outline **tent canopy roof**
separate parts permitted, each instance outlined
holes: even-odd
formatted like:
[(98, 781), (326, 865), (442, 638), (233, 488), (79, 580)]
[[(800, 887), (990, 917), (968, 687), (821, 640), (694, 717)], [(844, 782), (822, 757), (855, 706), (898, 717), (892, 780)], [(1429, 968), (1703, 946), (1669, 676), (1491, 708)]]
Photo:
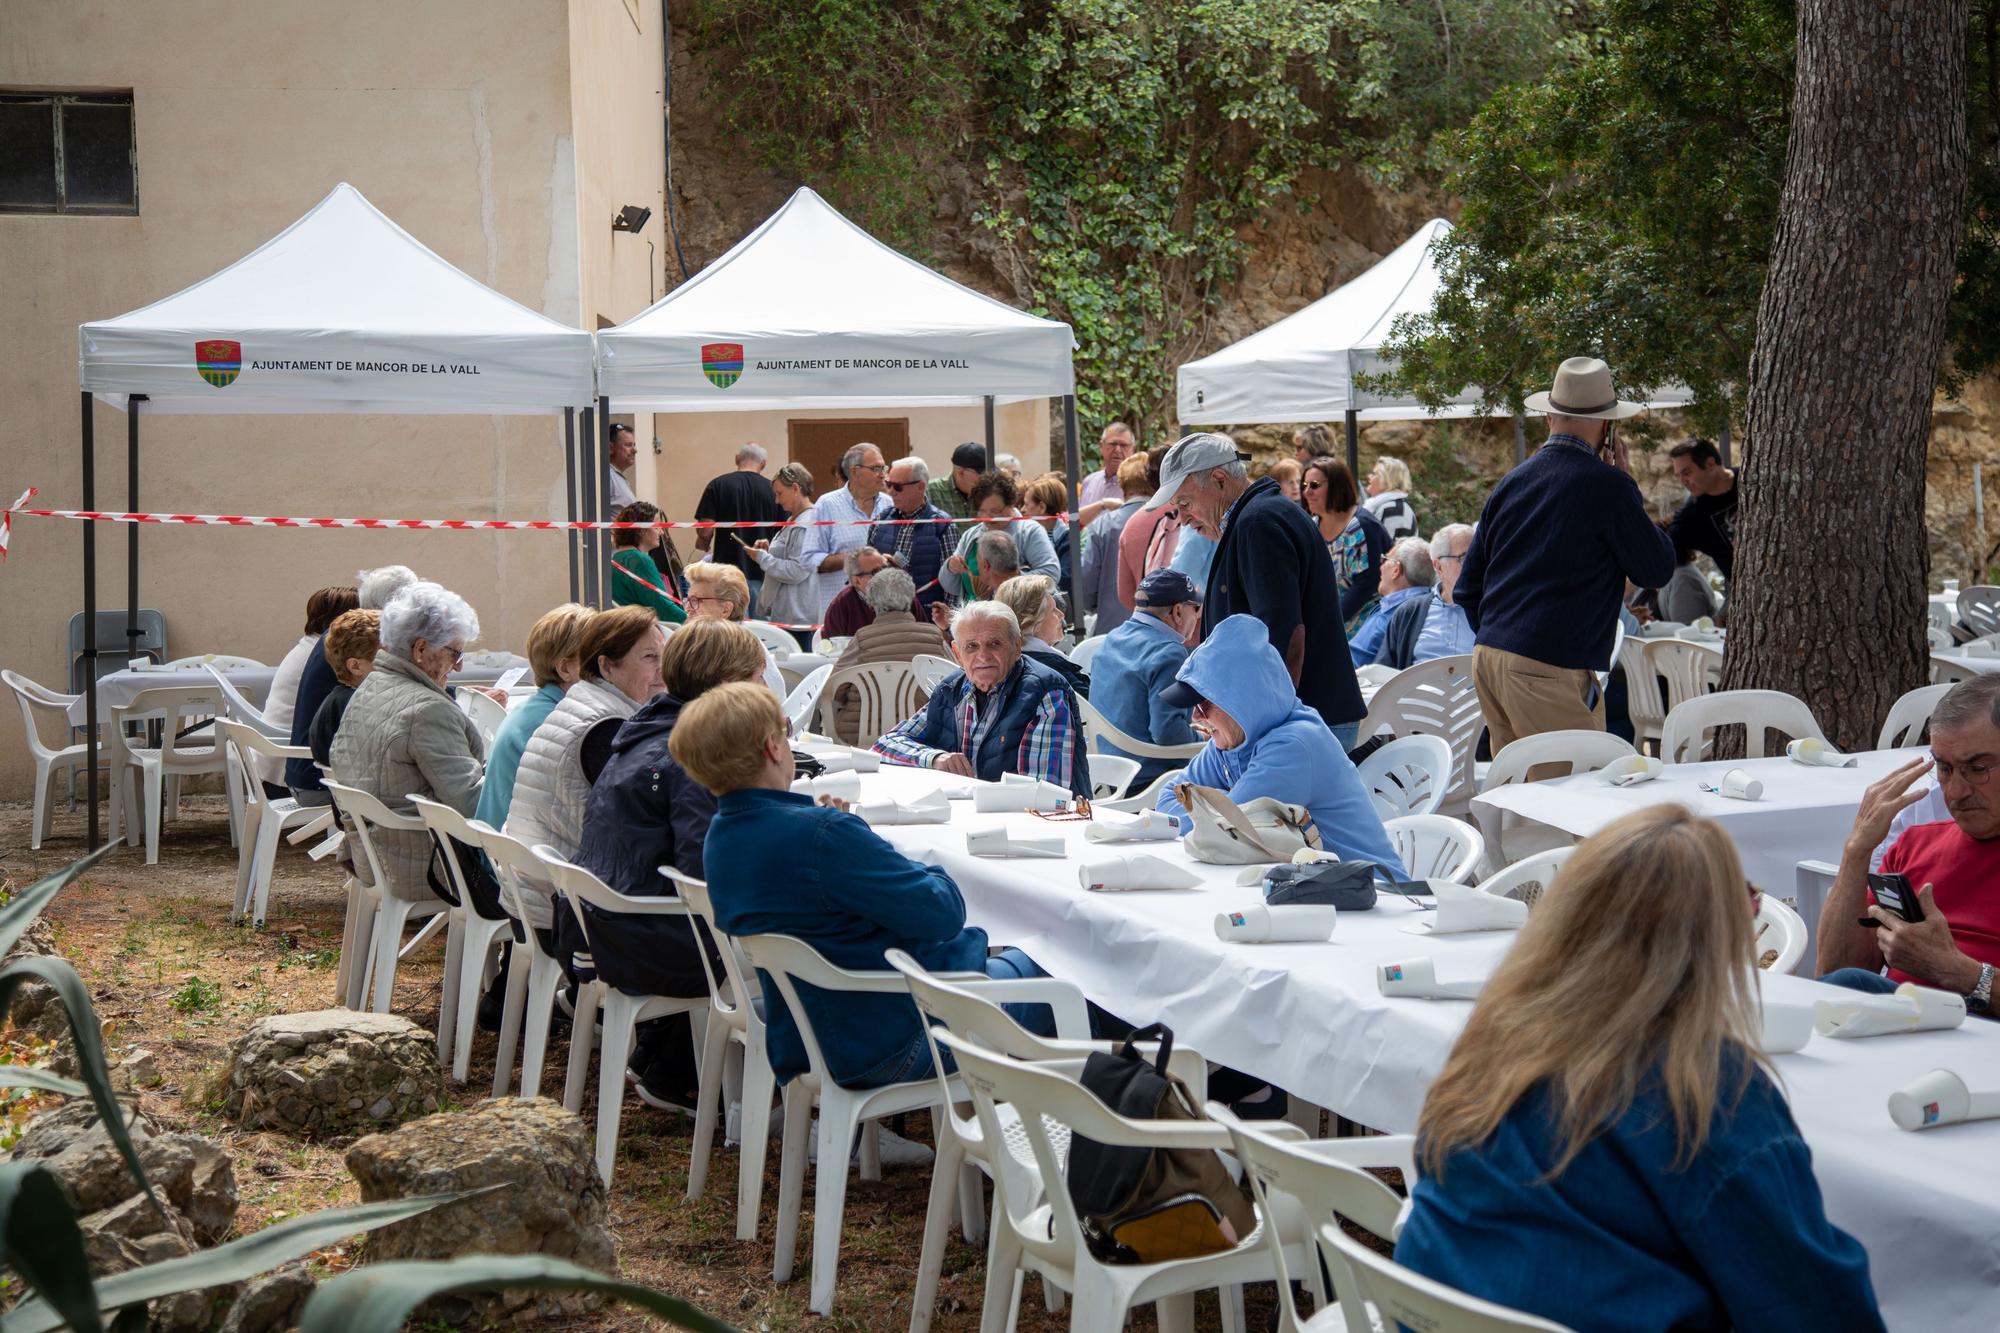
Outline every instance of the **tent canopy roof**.
[(343, 182), (291, 226), (230, 266), (160, 301), (121, 316), (83, 324), (79, 331), (82, 387), (122, 406), (126, 395), (145, 394), (148, 412), (544, 412), (593, 400), (591, 334), (557, 322), (498, 293), (448, 263), (378, 210), (354, 187)]
[(600, 390), (618, 410), (703, 411), (855, 404), (943, 404), (1065, 395), (1073, 391), (1071, 329), (1064, 323), (1035, 316), (959, 284), (878, 242), (809, 189), (801, 186), (779, 210), (703, 271), (624, 324), (599, 333)]

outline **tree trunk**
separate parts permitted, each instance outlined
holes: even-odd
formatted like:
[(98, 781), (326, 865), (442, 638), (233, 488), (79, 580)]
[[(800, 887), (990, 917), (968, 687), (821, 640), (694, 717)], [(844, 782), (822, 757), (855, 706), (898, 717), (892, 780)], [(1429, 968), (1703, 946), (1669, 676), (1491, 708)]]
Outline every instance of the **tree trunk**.
[(1966, 77), (1967, 0), (1800, 0), (1796, 89), (1781, 210), (1760, 305), (1747, 414), (1750, 449), (1743, 473), (1724, 688), (1772, 688), (1803, 698), (1835, 745), (1869, 749), (1894, 698), (1927, 679), (1925, 459), (1967, 184)]

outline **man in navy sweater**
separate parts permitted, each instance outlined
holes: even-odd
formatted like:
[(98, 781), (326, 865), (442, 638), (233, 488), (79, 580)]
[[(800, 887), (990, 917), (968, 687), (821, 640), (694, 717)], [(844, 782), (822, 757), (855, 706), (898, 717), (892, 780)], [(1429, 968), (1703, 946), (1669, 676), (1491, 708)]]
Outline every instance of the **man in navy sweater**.
[(1605, 729), (1596, 671), (1607, 669), (1625, 581), (1644, 587), (1662, 586), (1676, 567), (1673, 541), (1651, 520), (1630, 474), (1624, 442), (1616, 440), (1614, 423), (1643, 411), (1641, 405), (1617, 400), (1608, 366), (1595, 358), (1571, 358), (1560, 366), (1552, 392), (1529, 395), (1527, 408), (1548, 413), (1549, 438), (1541, 450), (1502, 479), (1487, 502), (1453, 594), (1475, 629), (1474, 678), (1495, 754), (1515, 739), (1561, 729)]

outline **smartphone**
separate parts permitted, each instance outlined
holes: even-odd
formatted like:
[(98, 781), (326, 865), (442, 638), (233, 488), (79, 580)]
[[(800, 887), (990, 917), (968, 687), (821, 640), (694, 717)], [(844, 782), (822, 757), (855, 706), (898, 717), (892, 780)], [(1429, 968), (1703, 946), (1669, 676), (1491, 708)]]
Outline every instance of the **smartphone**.
[(1870, 873), (1866, 879), (1878, 905), (1911, 923), (1921, 922), (1924, 918), (1917, 894), (1904, 873)]

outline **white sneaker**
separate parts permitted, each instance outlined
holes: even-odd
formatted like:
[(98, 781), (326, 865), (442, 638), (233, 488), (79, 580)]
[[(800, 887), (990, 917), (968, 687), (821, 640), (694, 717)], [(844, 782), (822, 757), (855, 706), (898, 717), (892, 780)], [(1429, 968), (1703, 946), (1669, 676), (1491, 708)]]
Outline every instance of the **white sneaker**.
[[(907, 1140), (885, 1127), (879, 1129), (880, 1141), (880, 1157), (883, 1167), (918, 1167), (933, 1163), (934, 1153), (930, 1147)], [(809, 1143), (808, 1161), (817, 1166), (818, 1122), (816, 1117), (812, 1123), (812, 1137)], [(859, 1140), (850, 1154), (849, 1167), (857, 1165), (859, 1160)]]
[[(740, 1147), (741, 1143), (743, 1115), (741, 1101), (733, 1101), (728, 1104), (725, 1120), (724, 1147)], [(769, 1120), (767, 1138), (776, 1139), (781, 1138), (783, 1127), (783, 1114), (781, 1105), (774, 1105)]]

